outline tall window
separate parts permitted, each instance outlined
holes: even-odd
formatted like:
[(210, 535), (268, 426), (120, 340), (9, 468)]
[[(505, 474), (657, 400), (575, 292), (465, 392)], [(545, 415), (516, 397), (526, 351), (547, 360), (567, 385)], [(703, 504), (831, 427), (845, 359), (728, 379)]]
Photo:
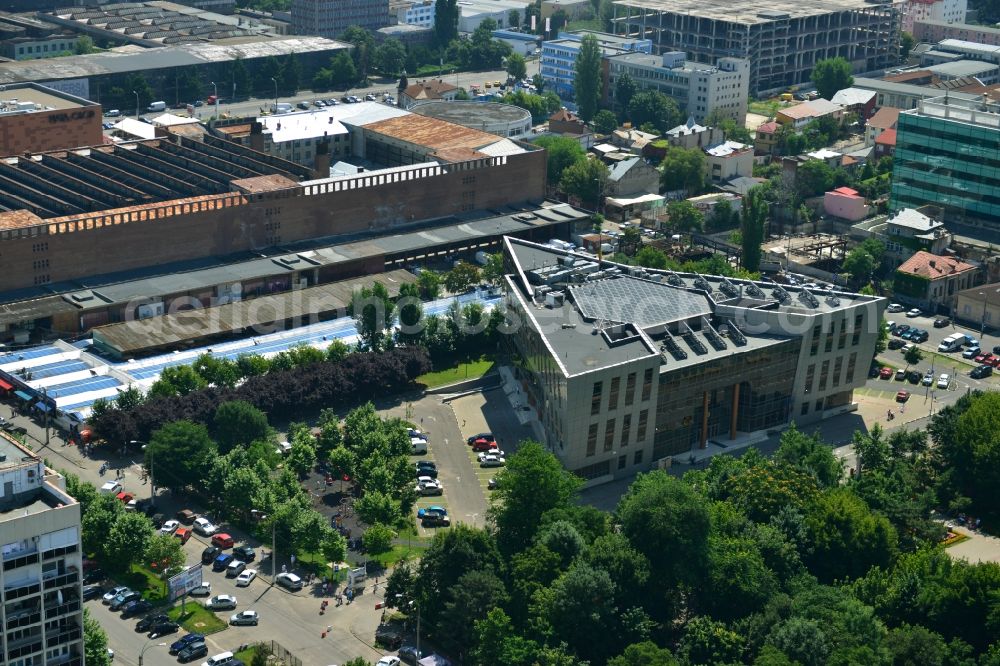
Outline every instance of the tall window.
[(810, 348), (810, 355), (815, 356), (818, 350), (819, 340), (821, 333), (822, 328), (821, 324), (817, 324), (813, 327)]
[(595, 423), (590, 425), (588, 435), (586, 456), (589, 457), (594, 456), (596, 452), (596, 444), (598, 432), (598, 424)]
[(825, 340), (824, 351), (828, 353), (832, 351), (835, 330), (837, 326), (837, 322), (832, 322), (831, 325), (830, 331)]
[(620, 377), (614, 377), (611, 381), (610, 388), (608, 409), (613, 410), (617, 409), (620, 389)]
[(636, 385), (636, 373), (629, 373), (627, 378), (625, 402), (626, 406), (630, 406), (633, 404)]
[(829, 367), (830, 363), (828, 359), (822, 363), (822, 364), (819, 382), (819, 391), (826, 391), (829, 372)]
[(854, 323), (854, 328), (852, 336), (852, 346), (859, 344), (860, 337), (863, 321), (863, 314), (860, 313), (855, 316)]
[(815, 373), (816, 365), (811, 363), (808, 367), (805, 380), (805, 386), (804, 390), (806, 394), (812, 391), (813, 382), (815, 377)]
[(600, 411), (602, 395), (603, 383), (599, 381), (594, 383), (593, 389), (591, 411), (591, 415), (597, 415)]
[(648, 419), (648, 409), (640, 411), (637, 429), (637, 437), (636, 439), (637, 443), (645, 442)]
[(838, 356), (835, 360), (833, 373), (832, 382), (833, 387), (838, 387), (840, 383), (840, 376), (843, 364), (843, 356)]
[(653, 368), (647, 368), (645, 371), (644, 376), (641, 401), (649, 401), (651, 397), (651, 393), (653, 374)]
[(629, 443), (632, 414), (627, 414), (623, 416), (622, 429), (620, 443), (622, 447), (627, 447)]
[(612, 451), (614, 439), (614, 434), (616, 423), (616, 419), (612, 418), (607, 421), (605, 431), (604, 452)]
[(850, 354), (848, 361), (845, 382), (849, 384), (853, 383), (854, 379), (855, 369), (857, 358), (857, 353), (855, 352)]

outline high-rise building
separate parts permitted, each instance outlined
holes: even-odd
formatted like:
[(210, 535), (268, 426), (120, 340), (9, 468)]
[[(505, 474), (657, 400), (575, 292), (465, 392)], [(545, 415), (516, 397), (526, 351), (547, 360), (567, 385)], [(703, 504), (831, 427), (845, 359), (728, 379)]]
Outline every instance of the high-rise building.
[(79, 504), (65, 492), (63, 478), (47, 468), (40, 457), (5, 434), (0, 432), (0, 548), (4, 565), (0, 574), (0, 616), (3, 639), (0, 643), (0, 663), (10, 666), (47, 665), (84, 666), (82, 590), (81, 518)]
[(880, 70), (897, 64), (901, 14), (900, 6), (891, 0), (818, 0), (806, 3), (781, 0), (615, 0), (614, 33), (652, 40), (656, 53), (686, 51), (688, 59), (713, 65), (726, 56), (750, 61), (750, 95), (773, 91), (784, 91), (790, 86), (808, 82), (817, 61), (840, 56), (851, 63), (855, 73)]
[(373, 32), (390, 24), (388, 0), (293, 0), (291, 4), (292, 30), (293, 34), (338, 38), (349, 26), (359, 26)]
[(930, 20), (961, 24), (966, 21), (967, 9), (967, 0), (907, 0), (903, 5), (902, 29), (913, 34), (915, 22)]
[(931, 204), (943, 209), (945, 220), (953, 230), (979, 235), (987, 231), (994, 233), (1000, 228), (1000, 159), (995, 158), (1000, 150), (1000, 104), (945, 96), (920, 101), (917, 108), (899, 113), (893, 171), (890, 206), (893, 211)]

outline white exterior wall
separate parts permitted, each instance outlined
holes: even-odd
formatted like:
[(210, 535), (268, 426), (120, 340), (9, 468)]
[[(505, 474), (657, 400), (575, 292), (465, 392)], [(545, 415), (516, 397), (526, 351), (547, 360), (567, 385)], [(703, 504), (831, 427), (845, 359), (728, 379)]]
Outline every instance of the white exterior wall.
[(903, 4), (903, 12), (902, 29), (912, 34), (915, 21), (930, 20), (943, 21), (951, 23), (965, 23), (967, 12), (967, 0), (933, 0), (929, 2), (925, 0), (909, 0)]

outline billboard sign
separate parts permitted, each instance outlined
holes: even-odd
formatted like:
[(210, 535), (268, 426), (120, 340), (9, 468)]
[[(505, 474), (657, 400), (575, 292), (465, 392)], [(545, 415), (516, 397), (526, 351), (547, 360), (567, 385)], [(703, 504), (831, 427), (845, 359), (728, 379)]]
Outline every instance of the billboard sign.
[(169, 600), (174, 601), (202, 584), (202, 565), (194, 565), (175, 575), (168, 580)]

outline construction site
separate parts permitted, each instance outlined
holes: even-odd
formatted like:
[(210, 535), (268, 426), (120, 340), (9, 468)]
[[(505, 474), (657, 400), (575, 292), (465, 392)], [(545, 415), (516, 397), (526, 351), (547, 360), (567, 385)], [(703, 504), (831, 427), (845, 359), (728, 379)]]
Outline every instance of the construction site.
[(615, 0), (614, 33), (628, 37), (651, 39), (658, 53), (683, 50), (690, 60), (713, 65), (722, 57), (744, 58), (750, 62), (750, 94), (754, 96), (786, 90), (790, 87), (807, 82), (816, 63), (827, 58), (842, 57), (851, 63), (855, 73), (881, 70), (897, 63), (901, 15), (900, 6), (889, 0), (767, 0), (760, 2), (749, 0)]

